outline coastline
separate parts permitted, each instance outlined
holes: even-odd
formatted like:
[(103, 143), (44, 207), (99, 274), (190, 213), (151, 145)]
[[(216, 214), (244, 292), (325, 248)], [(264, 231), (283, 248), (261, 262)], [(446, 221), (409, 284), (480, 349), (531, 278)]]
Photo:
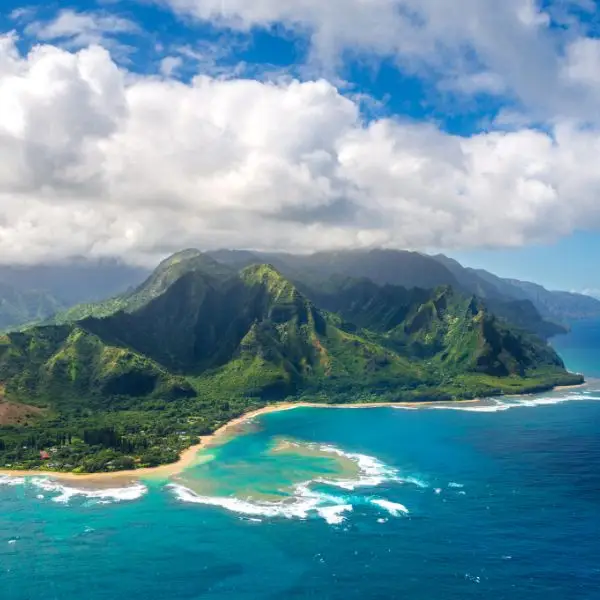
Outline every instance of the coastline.
[[(135, 483), (143, 479), (156, 479), (167, 478), (179, 474), (186, 469), (194, 465), (199, 452), (227, 441), (227, 434), (235, 433), (237, 428), (254, 418), (266, 414), (301, 408), (343, 409), (407, 408), (417, 409), (424, 406), (441, 405), (445, 401), (427, 401), (423, 402), (385, 402), (363, 403), (333, 404), (302, 402), (281, 402), (248, 412), (224, 424), (213, 433), (199, 438), (199, 443), (193, 445), (182, 452), (178, 461), (166, 465), (122, 471), (94, 473), (73, 473), (45, 470), (22, 470), (0, 469), (0, 476), (13, 477), (49, 477), (56, 480), (71, 483), (75, 481), (84, 484), (93, 484), (96, 488), (100, 483), (104, 487), (121, 487)], [(575, 389), (586, 387), (588, 383), (576, 384), (578, 385), (556, 386), (550, 391)], [(466, 404), (478, 403), (486, 400), (486, 397), (469, 400), (458, 400), (450, 401)], [(505, 397), (518, 397), (521, 395), (508, 395)]]

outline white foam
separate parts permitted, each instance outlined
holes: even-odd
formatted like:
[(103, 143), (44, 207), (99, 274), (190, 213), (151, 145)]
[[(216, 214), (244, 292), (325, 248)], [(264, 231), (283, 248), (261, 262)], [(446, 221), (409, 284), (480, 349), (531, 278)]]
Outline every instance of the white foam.
[(137, 483), (130, 486), (121, 488), (99, 489), (80, 489), (70, 487), (48, 478), (34, 478), (30, 481), (33, 485), (49, 493), (57, 493), (59, 494), (51, 499), (58, 503), (68, 503), (73, 497), (84, 497), (90, 499), (95, 499), (99, 501), (98, 503), (106, 504), (114, 502), (131, 501), (139, 499), (147, 492), (147, 487), (140, 483)]
[(0, 475), (0, 485), (12, 486), (23, 485), (25, 482), (25, 478), (21, 477), (16, 477), (5, 475)]
[(401, 480), (403, 483), (407, 483), (412, 484), (420, 488), (428, 488), (429, 486), (425, 481), (416, 477), (415, 477), (409, 476), (411, 477), (402, 477)]
[(402, 504), (393, 502), (383, 499), (374, 499), (370, 502), (386, 510), (393, 516), (399, 516), (402, 514), (409, 514), (409, 510)]
[(449, 484), (448, 482), (448, 488), (452, 488), (459, 489), (464, 488), (464, 485), (459, 483), (454, 482), (450, 482)]
[(456, 402), (456, 404), (433, 405), (429, 406), (430, 409), (441, 410), (452, 410), (469, 412), (488, 413), (493, 413), (508, 410), (512, 407), (511, 406), (500, 401), (495, 401), (491, 404), (485, 404), (479, 405)]
[(346, 504), (344, 505), (334, 506), (317, 508), (317, 511), (320, 516), (325, 519), (326, 522), (330, 524), (338, 524), (342, 523), (345, 519), (343, 513), (352, 511), (354, 507), (350, 504)]
[[(322, 484), (352, 491), (359, 487), (372, 487), (381, 485), (384, 481), (397, 481), (427, 488), (425, 483), (414, 477), (400, 478), (397, 470), (387, 466), (376, 458), (362, 454), (345, 452), (333, 446), (312, 446), (320, 451), (335, 454), (351, 460), (358, 466), (359, 473), (357, 478), (342, 480), (319, 478), (295, 485), (289, 498), (279, 501), (258, 501), (233, 497), (203, 496), (179, 484), (171, 484), (167, 486), (180, 501), (211, 506), (217, 506), (250, 517), (275, 517), (305, 519), (312, 515), (317, 515), (330, 524), (335, 525), (342, 523), (346, 518), (344, 514), (353, 511), (353, 504), (346, 498), (311, 489), (312, 484)], [(408, 512), (405, 506), (385, 500), (378, 500), (379, 506), (395, 515)]]
[[(344, 521), (343, 513), (353, 511), (352, 504), (343, 503), (343, 499), (334, 496), (313, 491), (309, 487), (309, 482), (297, 485), (291, 498), (277, 502), (244, 500), (233, 497), (222, 497), (202, 496), (183, 486), (176, 484), (170, 484), (166, 487), (172, 490), (179, 501), (221, 507), (233, 512), (253, 517), (279, 517), (291, 519), (295, 518), (305, 520), (313, 513), (321, 517), (329, 524), (338, 524)], [(259, 521), (261, 519), (250, 519)]]
[(574, 400), (575, 398), (571, 396), (565, 397), (537, 397), (525, 398), (516, 400), (516, 406), (527, 407), (536, 407), (540, 406), (553, 405)]
[(323, 445), (318, 447), (321, 452), (327, 452), (332, 453), (350, 460), (358, 466), (359, 470), (359, 477), (356, 479), (338, 479), (334, 480), (319, 478), (316, 482), (334, 486), (351, 491), (361, 487), (376, 487), (387, 481), (395, 481), (412, 484), (423, 488), (428, 487), (426, 483), (420, 479), (412, 476), (406, 477), (400, 476), (397, 469), (390, 467), (373, 457), (357, 453), (345, 452), (331, 445)]
[(516, 408), (531, 408), (543, 406), (555, 405), (567, 402), (579, 400), (600, 400), (600, 397), (587, 395), (580, 393), (572, 393), (562, 396), (525, 396), (500, 399), (486, 400), (483, 404), (465, 403), (457, 402), (453, 404), (431, 405), (427, 408), (439, 410), (451, 410), (481, 413), (492, 413), (510, 410)]

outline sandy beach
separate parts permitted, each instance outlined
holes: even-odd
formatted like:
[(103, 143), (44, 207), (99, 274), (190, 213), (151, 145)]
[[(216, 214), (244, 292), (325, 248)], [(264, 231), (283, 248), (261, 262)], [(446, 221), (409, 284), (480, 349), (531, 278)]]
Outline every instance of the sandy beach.
[[(0, 470), (0, 476), (22, 477), (41, 476), (47, 476), (57, 480), (71, 483), (76, 482), (83, 485), (89, 484), (95, 488), (100, 487), (122, 487), (136, 482), (142, 479), (159, 479), (171, 477), (194, 465), (199, 451), (217, 445), (226, 441), (229, 435), (235, 434), (243, 424), (256, 417), (270, 413), (301, 408), (346, 409), (403, 408), (417, 408), (425, 406), (445, 404), (441, 400), (432, 402), (400, 403), (392, 403), (386, 402), (343, 404), (303, 403), (278, 403), (248, 412), (230, 421), (219, 428), (213, 434), (199, 438), (199, 443), (192, 446), (183, 451), (177, 462), (156, 467), (114, 472), (109, 472), (86, 474), (66, 473), (47, 470), (31, 470), (27, 471), (9, 470)], [(585, 387), (587, 383), (570, 386), (559, 386), (554, 389), (566, 390)], [(472, 400), (454, 401), (462, 404), (479, 403), (487, 399), (474, 399)]]

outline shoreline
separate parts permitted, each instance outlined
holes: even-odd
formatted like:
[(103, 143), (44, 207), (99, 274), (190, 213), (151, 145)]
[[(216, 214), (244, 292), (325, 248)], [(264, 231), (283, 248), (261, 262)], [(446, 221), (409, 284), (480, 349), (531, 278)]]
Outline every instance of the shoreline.
[[(22, 470), (0, 469), (0, 477), (49, 477), (57, 481), (99, 484), (97, 483), (110, 484), (105, 487), (122, 487), (136, 483), (143, 479), (163, 478), (177, 475), (194, 464), (199, 452), (226, 441), (228, 433), (234, 433), (234, 430), (254, 418), (266, 414), (301, 408), (347, 409), (403, 408), (416, 409), (424, 406), (441, 405), (447, 403), (471, 404), (489, 400), (489, 397), (467, 400), (410, 402), (387, 402), (332, 404), (308, 402), (281, 402), (250, 411), (225, 423), (210, 435), (201, 436), (198, 443), (189, 447), (182, 452), (178, 461), (165, 465), (122, 471), (94, 473), (74, 473), (44, 470)], [(556, 386), (550, 391), (576, 389), (586, 387), (588, 382), (576, 385)], [(507, 398), (522, 396), (519, 394), (503, 396)]]

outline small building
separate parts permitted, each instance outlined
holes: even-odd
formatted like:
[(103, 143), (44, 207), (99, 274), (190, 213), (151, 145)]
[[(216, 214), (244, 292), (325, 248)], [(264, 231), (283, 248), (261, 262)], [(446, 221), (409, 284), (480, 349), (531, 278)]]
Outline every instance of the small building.
[(50, 459), (50, 455), (47, 451), (43, 450), (41, 450), (40, 453), (40, 459), (42, 460), (46, 460)]

